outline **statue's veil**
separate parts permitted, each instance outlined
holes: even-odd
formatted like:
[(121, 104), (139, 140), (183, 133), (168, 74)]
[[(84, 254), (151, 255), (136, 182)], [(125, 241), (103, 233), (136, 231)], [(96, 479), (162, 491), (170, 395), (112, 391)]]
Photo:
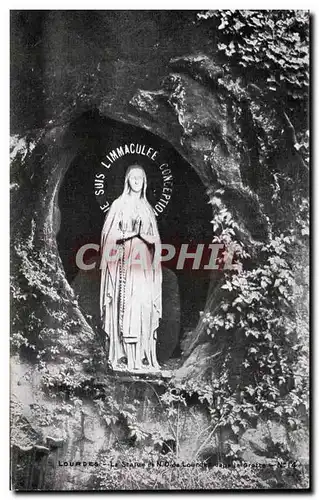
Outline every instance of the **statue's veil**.
[(124, 219), (127, 219), (130, 215), (132, 205), (131, 200), (130, 194), (131, 190), (129, 182), (129, 178), (131, 171), (135, 169), (139, 169), (142, 173), (143, 177), (143, 184), (140, 198), (139, 199), (139, 214), (142, 220), (145, 219), (151, 220), (155, 233), (159, 238), (155, 214), (152, 207), (148, 201), (146, 196), (147, 186), (147, 178), (144, 168), (137, 164), (132, 164), (127, 170), (125, 177), (123, 191), (120, 197), (116, 200), (117, 210), (121, 210)]
[(143, 185), (140, 200), (142, 202), (139, 207), (139, 215), (143, 218), (148, 219), (151, 223), (155, 240), (154, 266), (151, 271), (153, 274), (153, 296), (156, 312), (155, 316), (154, 329), (158, 327), (158, 319), (161, 315), (162, 306), (161, 299), (161, 291), (162, 273), (159, 258), (161, 250), (161, 243), (154, 211), (146, 197), (147, 179), (144, 168), (137, 164), (133, 164), (128, 168), (125, 176), (123, 192), (112, 204), (104, 223), (101, 236), (101, 261), (100, 268), (102, 272), (101, 279), (101, 290), (100, 299), (101, 315), (103, 315), (103, 310), (105, 303), (105, 294), (113, 295), (116, 278), (116, 261), (112, 261), (110, 266), (105, 257), (104, 248), (108, 245), (116, 245), (116, 241), (113, 236), (114, 230), (118, 224), (120, 219), (129, 215), (131, 208), (131, 202), (129, 180), (130, 173), (134, 168), (138, 168), (142, 171), (143, 177)]

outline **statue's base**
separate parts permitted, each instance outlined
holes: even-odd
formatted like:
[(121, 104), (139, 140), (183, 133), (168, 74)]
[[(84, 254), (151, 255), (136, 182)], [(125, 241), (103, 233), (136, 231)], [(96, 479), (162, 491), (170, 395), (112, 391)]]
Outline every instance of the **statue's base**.
[(153, 370), (145, 368), (131, 370), (131, 371), (127, 369), (127, 367), (117, 367), (114, 369), (109, 368), (109, 374), (117, 377), (124, 381), (143, 380), (162, 381), (170, 379), (173, 377), (173, 370), (157, 370), (153, 369)]

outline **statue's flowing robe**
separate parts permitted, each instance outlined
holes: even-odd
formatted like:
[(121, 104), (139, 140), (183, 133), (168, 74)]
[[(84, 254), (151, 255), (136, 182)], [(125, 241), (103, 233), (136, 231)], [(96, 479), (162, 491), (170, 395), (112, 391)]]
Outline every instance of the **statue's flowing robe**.
[[(122, 230), (132, 231), (136, 222), (134, 213), (128, 215), (125, 205), (125, 198), (121, 197), (114, 201), (106, 217), (101, 236), (101, 273), (100, 306), (102, 325), (109, 339), (109, 362), (112, 367), (116, 367), (121, 359), (127, 356), (126, 347), (128, 343), (136, 344), (136, 349), (139, 349), (140, 360), (146, 359), (149, 365), (153, 365), (151, 353), (156, 341), (156, 333), (162, 313), (162, 274), (160, 260), (160, 240), (155, 216), (150, 206), (146, 201), (142, 201), (142, 228), (145, 233), (155, 237), (155, 245), (148, 245), (139, 238), (135, 237), (126, 241), (122, 244), (117, 244), (116, 240)], [(122, 252), (124, 252), (124, 265), (123, 261)]]

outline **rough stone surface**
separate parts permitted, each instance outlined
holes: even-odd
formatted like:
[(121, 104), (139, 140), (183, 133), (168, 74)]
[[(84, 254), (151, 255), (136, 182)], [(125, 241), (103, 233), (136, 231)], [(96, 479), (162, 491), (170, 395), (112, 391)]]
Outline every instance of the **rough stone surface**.
[[(76, 132), (76, 123), (84, 113), (91, 112), (145, 129), (168, 141), (197, 172), (210, 197), (218, 189), (223, 188), (222, 201), (231, 212), (238, 225), (239, 238), (247, 245), (253, 257), (269, 236), (269, 218), (273, 216), (268, 202), (274, 194), (264, 171), (258, 167), (258, 155), (253, 147), (252, 133), (256, 133), (248, 105), (255, 103), (256, 88), (247, 81), (246, 101), (241, 103), (240, 118), (232, 114), (232, 105), (238, 97), (220, 82), (223, 72), (219, 64), (216, 42), (209, 29), (195, 22), (197, 12), (159, 11), (104, 11), (71, 12), (65, 11), (13, 12), (11, 87), (12, 178), (11, 247), (13, 285), (16, 293), (23, 296), (16, 317), (15, 332), (27, 330), (27, 321), (33, 326), (28, 329), (29, 341), (40, 350), (46, 345), (59, 354), (47, 362), (47, 375), (59, 382), (67, 366), (83, 386), (91, 380), (94, 367), (89, 360), (95, 356), (100, 339), (77, 301), (73, 290), (67, 281), (57, 247), (56, 236), (59, 226), (58, 193), (65, 174), (76, 156), (85, 144), (86, 136)], [(67, 447), (62, 456), (73, 459), (86, 453), (94, 455), (109, 445), (104, 425), (91, 401), (84, 401), (84, 424), (80, 409), (66, 411), (58, 423), (54, 419), (60, 407), (42, 391), (43, 374), (39, 375), (34, 368), (36, 360), (29, 349), (27, 366), (14, 358), (12, 368), (25, 382), (12, 378), (14, 416), (14, 435), (17, 443), (41, 443), (45, 433), (67, 439)], [(289, 173), (291, 182), (282, 186), (283, 226), (294, 213), (291, 205), (293, 186), (305, 186), (307, 175), (306, 168), (291, 138), (291, 127), (282, 119), (281, 110), (271, 109), (285, 146), (272, 159), (273, 171), (284, 180)], [(213, 371), (214, 352), (206, 337), (203, 323), (200, 321), (184, 341), (184, 365), (176, 372), (176, 378), (202, 377)], [(260, 461), (256, 449), (263, 453), (265, 433), (261, 424), (256, 431), (251, 429), (242, 438), (248, 449), (247, 459)], [(85, 489), (90, 478), (61, 469), (58, 483), (67, 489)], [(219, 283), (210, 287), (205, 308), (213, 312), (221, 298)], [(154, 420), (144, 416), (146, 426), (157, 425), (162, 416), (159, 412)], [(190, 413), (185, 432), (190, 447), (192, 423)], [(201, 428), (205, 427), (205, 416), (201, 415), (198, 422)], [(272, 436), (277, 439), (283, 431), (279, 426)], [(67, 322), (70, 326), (68, 333), (60, 333)], [(27, 380), (24, 373), (30, 370), (31, 379)], [(177, 292), (174, 308), (177, 317)], [(176, 332), (172, 325), (172, 340)]]
[(309, 459), (309, 438), (304, 430), (288, 432), (284, 425), (271, 420), (259, 420), (255, 429), (249, 429), (244, 432), (240, 439), (240, 443), (244, 450), (241, 458), (250, 463), (255, 463), (276, 464), (278, 460), (279, 450), (286, 453), (290, 452), (291, 459), (306, 465)]
[(182, 367), (177, 370), (174, 375), (177, 381), (196, 380), (211, 378), (216, 372), (216, 366), (214, 366), (214, 357), (217, 354), (214, 350), (214, 348), (211, 343), (207, 342), (198, 346), (194, 348), (194, 349), (183, 364)]
[[(63, 446), (50, 456), (46, 472), (46, 484), (50, 489), (87, 490), (94, 478), (94, 467), (82, 467), (61, 466), (65, 462), (92, 462), (106, 460), (121, 440), (129, 439), (127, 425), (119, 420), (114, 423), (106, 422), (98, 412), (92, 400), (83, 398), (73, 406), (72, 402), (46, 396), (41, 389), (40, 376), (33, 369), (33, 365), (22, 363), (14, 357), (11, 369), (12, 382), (15, 388), (12, 393), (13, 429), (10, 444), (27, 447), (35, 443), (46, 446), (47, 439), (62, 441)], [(108, 377), (101, 375), (99, 380), (100, 384), (114, 387), (113, 395), (120, 408), (128, 411), (131, 404), (138, 402), (137, 417), (141, 431), (150, 436), (157, 433), (175, 447), (178, 438), (178, 452), (180, 460), (195, 459), (197, 451), (204, 442), (216, 448), (218, 444), (215, 436), (208, 440), (209, 418), (198, 404), (190, 409), (181, 405), (179, 416), (168, 419), (165, 407), (157, 396), (162, 393), (165, 380), (145, 380), (128, 376), (120, 377), (114, 376)], [(144, 447), (152, 444), (150, 438), (138, 445)]]

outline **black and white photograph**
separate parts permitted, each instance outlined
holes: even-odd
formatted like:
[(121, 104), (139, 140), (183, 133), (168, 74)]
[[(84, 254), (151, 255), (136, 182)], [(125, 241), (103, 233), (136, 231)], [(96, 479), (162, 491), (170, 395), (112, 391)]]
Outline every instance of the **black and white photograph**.
[(309, 302), (310, 124), (310, 52), (311, 18), (309, 10), (116, 10), (112, 10), (9, 10), (10, 23), (10, 489), (19, 492), (72, 492), (157, 491), (168, 492), (311, 491), (310, 318)]

